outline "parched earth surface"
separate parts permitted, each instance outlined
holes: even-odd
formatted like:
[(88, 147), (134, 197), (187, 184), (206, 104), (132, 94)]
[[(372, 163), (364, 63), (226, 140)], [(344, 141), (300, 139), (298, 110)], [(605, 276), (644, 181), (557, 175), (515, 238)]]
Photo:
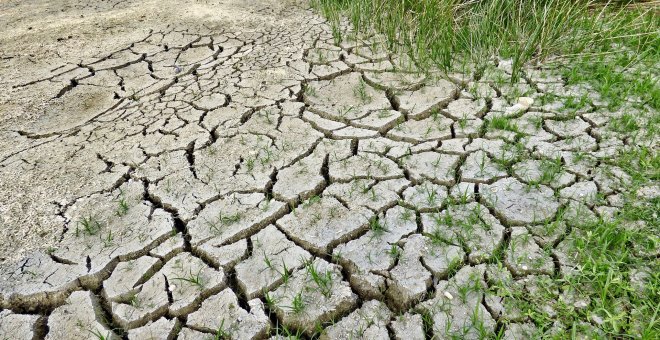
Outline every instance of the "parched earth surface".
[[(642, 144), (657, 148), (657, 139), (623, 137), (611, 127), (621, 113), (599, 107), (599, 98), (586, 86), (567, 86), (552, 69), (528, 68), (520, 82), (510, 85), (510, 62), (496, 59), (487, 71), (449, 74), (411, 72), (409, 62), (378, 48), (378, 38), (335, 43), (330, 26), (305, 3), (261, 0), (185, 1), (31, 1), (0, 1), (0, 309), (0, 338), (54, 339), (123, 338), (133, 339), (276, 338), (292, 335), (333, 339), (372, 339), (479, 338), (500, 334), (509, 339), (531, 338), (540, 332), (521, 307), (521, 301), (537, 294), (554, 294), (554, 302), (580, 309), (591, 297), (566, 291), (545, 291), (547, 281), (571, 274), (576, 267), (573, 243), (582, 236), (575, 225), (585, 220), (611, 216), (622, 203), (621, 192), (631, 180), (623, 170), (604, 161), (628, 145)], [(578, 110), (565, 110), (560, 98), (587, 94), (594, 103)], [(552, 318), (556, 306), (550, 301), (538, 308)], [(584, 323), (581, 333), (592, 334), (594, 325)], [(647, 195), (657, 195), (657, 188), (648, 188)]]

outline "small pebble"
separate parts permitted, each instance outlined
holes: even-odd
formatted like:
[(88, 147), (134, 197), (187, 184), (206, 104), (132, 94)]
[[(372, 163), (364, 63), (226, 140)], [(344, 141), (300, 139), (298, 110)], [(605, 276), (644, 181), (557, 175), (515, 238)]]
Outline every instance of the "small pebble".
[(533, 104), (534, 100), (533, 98), (527, 97), (519, 97), (518, 100), (518, 104), (525, 107), (525, 109), (528, 109)]

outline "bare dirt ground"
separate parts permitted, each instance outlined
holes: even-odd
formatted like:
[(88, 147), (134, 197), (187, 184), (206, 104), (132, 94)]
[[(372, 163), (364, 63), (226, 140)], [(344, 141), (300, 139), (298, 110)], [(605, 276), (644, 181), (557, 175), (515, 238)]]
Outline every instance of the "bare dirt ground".
[[(496, 85), (495, 79), (510, 77), (510, 64), (502, 60), (478, 80), (470, 72), (445, 76), (409, 72), (399, 67), (402, 61), (371, 44), (378, 41), (334, 43), (330, 27), (305, 4), (282, 1), (0, 1), (0, 332), (0, 337), (21, 338), (76, 339), (126, 337), (130, 339), (193, 339), (209, 337), (262, 338), (300, 334), (331, 339), (366, 338), (420, 339), (451, 334), (473, 339), (500, 332), (510, 339), (529, 336), (536, 330), (501, 286), (531, 294), (543, 288), (544, 281), (573, 270), (570, 244), (576, 237), (565, 223), (609, 215), (620, 202), (618, 194), (629, 180), (623, 170), (600, 164), (626, 142), (608, 130), (609, 115), (593, 109), (571, 115), (560, 113), (561, 104), (537, 100), (545, 93), (582, 93), (586, 88), (566, 88), (552, 70), (530, 69), (518, 85)], [(578, 309), (583, 297), (566, 295)]]

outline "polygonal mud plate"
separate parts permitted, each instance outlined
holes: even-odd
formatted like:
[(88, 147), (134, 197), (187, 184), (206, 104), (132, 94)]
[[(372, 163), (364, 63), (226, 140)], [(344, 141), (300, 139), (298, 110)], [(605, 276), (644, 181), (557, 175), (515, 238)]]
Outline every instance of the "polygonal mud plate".
[(357, 305), (357, 296), (351, 290), (347, 282), (343, 281), (339, 267), (328, 263), (320, 259), (316, 259), (294, 273), (288, 283), (280, 287), (270, 295), (276, 305), (272, 307), (287, 328), (301, 331), (307, 334), (312, 334), (316, 329), (316, 325), (332, 320), (352, 310)]

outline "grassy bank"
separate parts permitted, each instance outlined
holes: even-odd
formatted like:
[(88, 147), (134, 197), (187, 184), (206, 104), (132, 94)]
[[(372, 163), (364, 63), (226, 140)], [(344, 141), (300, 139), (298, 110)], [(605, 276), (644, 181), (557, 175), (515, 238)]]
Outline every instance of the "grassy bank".
[[(648, 71), (650, 67), (658, 67), (660, 60), (660, 18), (658, 6), (646, 3), (630, 6), (620, 2), (607, 2), (552, 0), (526, 1), (508, 0), (313, 0), (313, 4), (335, 25), (335, 36), (339, 41), (347, 36), (337, 27), (341, 17), (348, 18), (353, 28), (350, 34), (362, 34), (375, 31), (385, 35), (389, 50), (409, 55), (420, 68), (439, 67), (445, 70), (460, 69), (467, 63), (478, 67), (497, 57), (513, 60), (513, 81), (517, 80), (524, 65), (552, 60), (568, 66), (565, 71), (569, 82), (587, 79), (600, 91), (618, 104), (627, 96), (637, 96), (656, 109), (660, 108), (660, 96), (656, 80)], [(632, 81), (632, 86), (622, 86)]]
[[(630, 179), (618, 213), (611, 218), (600, 217), (582, 222), (559, 214), (557, 222), (572, 225), (561, 242), (578, 264), (569, 275), (558, 275), (548, 282), (544, 294), (526, 295), (511, 289), (510, 295), (519, 300), (519, 308), (525, 312), (525, 321), (531, 321), (549, 338), (627, 338), (660, 339), (660, 218), (660, 199), (647, 193), (660, 179), (660, 160), (657, 147), (657, 133), (660, 120), (660, 70), (660, 4), (638, 3), (550, 0), (525, 1), (515, 0), (466, 1), (450, 0), (314, 0), (315, 7), (334, 25), (334, 34), (337, 41), (375, 33), (383, 34), (388, 49), (408, 56), (420, 70), (439, 69), (449, 72), (471, 67), (484, 70), (497, 58), (512, 60), (512, 82), (517, 82), (528, 69), (541, 64), (554, 70), (567, 86), (588, 84), (599, 96), (601, 103), (592, 107), (608, 114), (615, 111), (626, 112), (612, 119), (610, 127), (626, 141), (616, 156), (600, 161), (598, 166), (608, 165), (626, 172)], [(556, 98), (549, 94), (547, 100), (564, 100), (565, 107), (585, 105), (591, 98)], [(565, 296), (587, 297), (584, 307), (576, 308), (577, 304)], [(342, 31), (340, 23), (346, 17), (352, 26), (350, 32)], [(650, 144), (636, 143), (635, 138), (642, 134)], [(541, 307), (553, 305), (552, 314)], [(648, 196), (642, 197), (640, 188), (644, 188)]]

